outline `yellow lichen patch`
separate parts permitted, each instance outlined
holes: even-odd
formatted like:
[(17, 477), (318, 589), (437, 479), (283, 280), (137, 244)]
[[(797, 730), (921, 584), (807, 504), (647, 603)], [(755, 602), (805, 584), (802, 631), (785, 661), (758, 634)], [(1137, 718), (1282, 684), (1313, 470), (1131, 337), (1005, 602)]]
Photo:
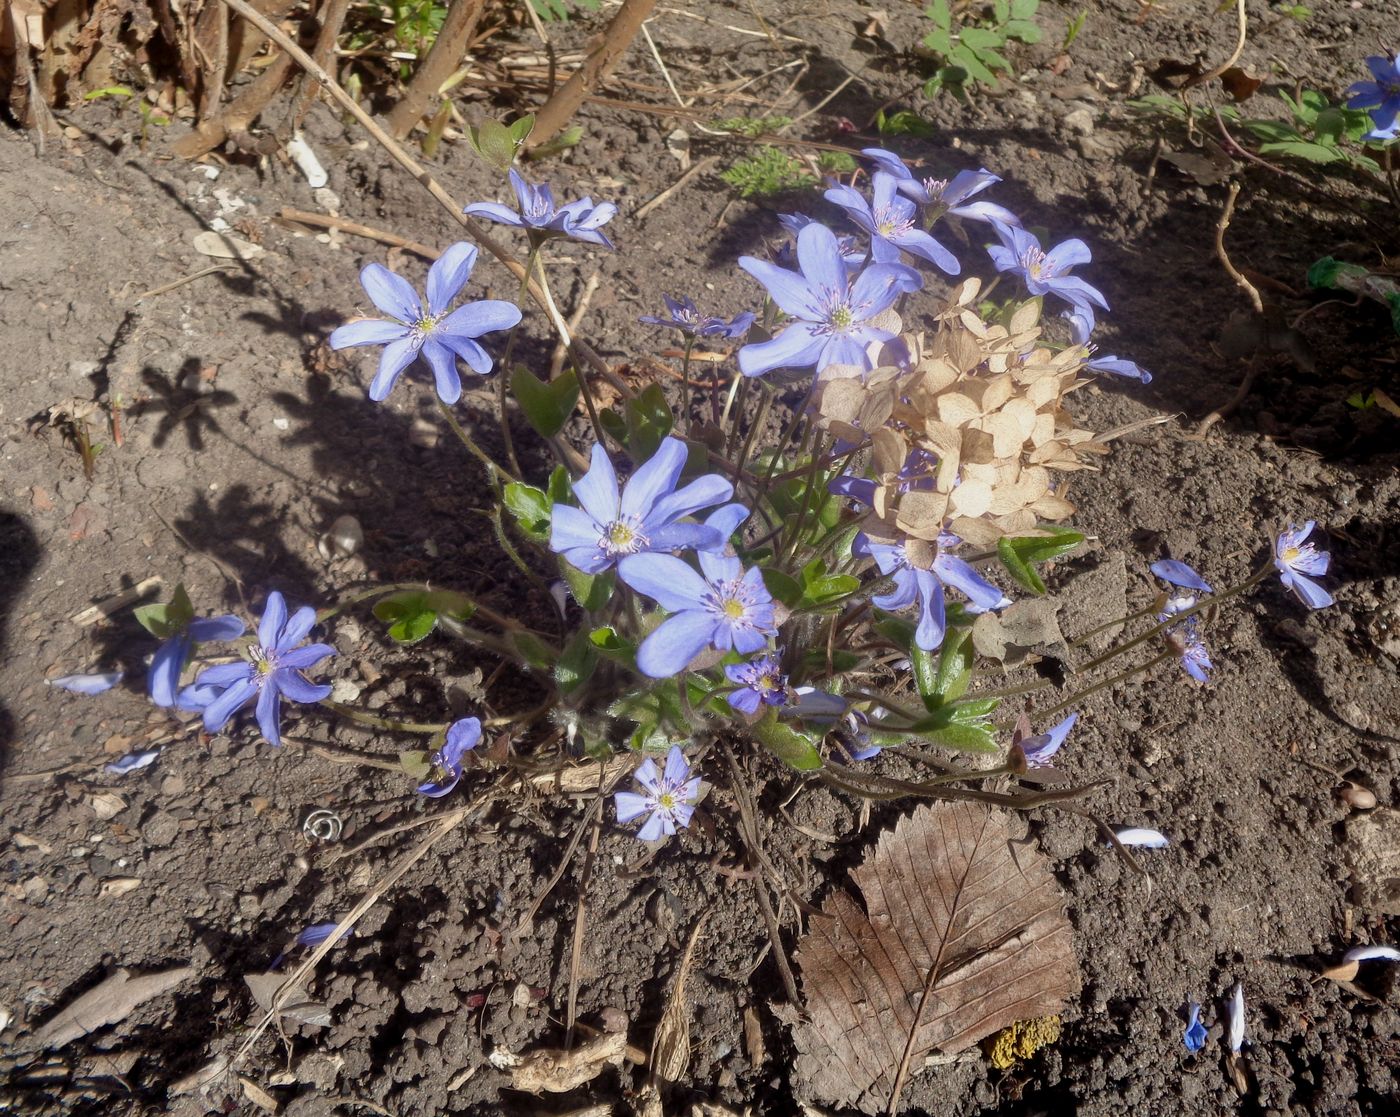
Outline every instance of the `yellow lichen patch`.
[(1026, 1060), (1041, 1048), (1057, 1042), (1061, 1035), (1062, 1023), (1059, 1016), (1049, 1016), (1018, 1022), (998, 1033), (987, 1041), (986, 1047), (991, 1065), (1000, 1070), (1009, 1069), (1018, 1062)]

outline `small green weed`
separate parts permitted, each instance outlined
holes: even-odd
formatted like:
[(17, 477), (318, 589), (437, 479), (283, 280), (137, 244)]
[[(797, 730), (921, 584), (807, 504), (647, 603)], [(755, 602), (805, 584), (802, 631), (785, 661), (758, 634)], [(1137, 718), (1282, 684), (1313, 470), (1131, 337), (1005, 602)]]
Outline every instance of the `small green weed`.
[(770, 116), (753, 118), (741, 117), (726, 118), (714, 121), (710, 126), (714, 130), (728, 132), (753, 138), (764, 135), (776, 133), (793, 122), (792, 118), (783, 116)]
[(543, 22), (569, 22), (571, 7), (586, 12), (597, 12), (601, 6), (601, 0), (530, 0), (531, 5)]
[(935, 127), (917, 113), (909, 110), (902, 110), (886, 115), (883, 109), (876, 113), (876, 126), (879, 133), (887, 136), (910, 135), (918, 137), (928, 137), (934, 135)]
[(994, 0), (990, 17), (975, 23), (964, 22), (955, 28), (949, 0), (932, 0), (924, 14), (934, 23), (934, 30), (925, 36), (923, 43), (942, 63), (924, 87), (925, 96), (932, 97), (946, 87), (960, 92), (970, 83), (980, 83), (995, 88), (999, 85), (998, 74), (1012, 74), (1012, 67), (1001, 52), (1009, 42), (1016, 41), (1031, 44), (1040, 41), (1042, 34), (1034, 20), (1040, 0)]
[(743, 198), (767, 196), (790, 190), (809, 188), (818, 184), (817, 178), (809, 173), (802, 162), (790, 154), (772, 146), (761, 146), (752, 154), (738, 161), (719, 176), (736, 189)]

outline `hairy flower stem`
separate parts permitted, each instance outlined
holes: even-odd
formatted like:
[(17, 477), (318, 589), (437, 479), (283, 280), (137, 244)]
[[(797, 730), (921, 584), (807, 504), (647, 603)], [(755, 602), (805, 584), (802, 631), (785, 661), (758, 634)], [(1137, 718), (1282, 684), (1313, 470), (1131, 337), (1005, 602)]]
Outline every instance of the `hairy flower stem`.
[(1175, 627), (1187, 618), (1244, 592), (1264, 580), (1273, 569), (1272, 563), (1266, 563), (1246, 580), (1219, 593), (1205, 597), (1194, 605), (1175, 614), (1136, 637), (1111, 649), (1078, 668), (1078, 673), (1088, 672), (1160, 635), (1169, 628)]
[[(356, 592), (332, 606), (317, 612), (317, 623), (323, 623), (357, 604), (403, 591), (433, 592), (434, 586), (421, 582), (402, 582), (376, 585)], [(474, 614), (507, 631), (521, 628), (521, 624), (470, 598)]]
[(450, 723), (421, 723), (382, 718), (365, 713), (353, 707), (326, 698), (317, 703), (338, 716), (359, 724), (388, 731), (430, 735), (446, 730)]
[[(736, 464), (736, 476), (741, 476), (748, 461), (759, 430), (764, 426), (774, 395), (765, 383), (760, 382), (760, 403), (747, 435), (739, 458)], [(780, 441), (777, 445), (784, 445), (786, 441)]]
[[(1168, 648), (1146, 662), (1128, 669), (1076, 692), (1067, 698), (1048, 709), (1036, 711), (1033, 716), (1034, 721), (1041, 721), (1081, 701), (1091, 695), (1133, 677), (1150, 671), (1158, 665), (1172, 658), (1175, 653)], [(1001, 730), (1014, 728), (1015, 721), (997, 723), (996, 728)]]
[(438, 399), (437, 404), (439, 410), (457, 437), (468, 450), (486, 469), (488, 480), (498, 500), (502, 496), (499, 475), (504, 474), (510, 481), (519, 481), (519, 476), (496, 462), (479, 447), (457, 420), (449, 405)]
[[(572, 357), (574, 353), (574, 346), (566, 325), (550, 290), (545, 268), (541, 266), (538, 270), (538, 287), (550, 318)], [(600, 421), (591, 383), (588, 377), (582, 369), (579, 360), (573, 359), (574, 372), (589, 415), (595, 439), (601, 445), (606, 447), (607, 443)]]
[(807, 473), (802, 502), (798, 515), (790, 520), (791, 538), (777, 548), (776, 553), (780, 557), (779, 568), (783, 569), (787, 563), (795, 561), (803, 534), (806, 529), (808, 516), (812, 509), (812, 499), (820, 469), (820, 462), (825, 452), (825, 447), (820, 444), (818, 452), (811, 453), (810, 441), (816, 424), (808, 423), (798, 455), (810, 452), (811, 460)]
[[(498, 418), (503, 444), (509, 464), (517, 478), (523, 475), (515, 450), (508, 414), (508, 390), (512, 371), (511, 358), (523, 317), (510, 330), (504, 352), (500, 362), (498, 382)], [(529, 290), (530, 282), (534, 272), (538, 269), (543, 277), (544, 267), (538, 262), (544, 241), (531, 237), (525, 268), (515, 302), (522, 303)]]

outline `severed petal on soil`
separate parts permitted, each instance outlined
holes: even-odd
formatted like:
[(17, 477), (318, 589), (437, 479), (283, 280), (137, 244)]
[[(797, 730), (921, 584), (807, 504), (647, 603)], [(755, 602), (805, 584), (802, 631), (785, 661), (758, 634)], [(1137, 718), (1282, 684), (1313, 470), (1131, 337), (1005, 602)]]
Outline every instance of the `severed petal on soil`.
[(512, 1069), (512, 1088), (534, 1094), (567, 1092), (590, 1082), (610, 1066), (621, 1068), (628, 1039), (624, 1033), (609, 1033), (567, 1051), (551, 1049), (543, 1049), (520, 1056), (518, 1065)]
[(917, 1069), (929, 1051), (956, 1054), (1019, 1020), (1056, 1014), (1078, 987), (1079, 979), (1061, 893), (1041, 854), (1011, 839), (1006, 813), (967, 802), (923, 806), (883, 835), (874, 851), (852, 874), (865, 900), (864, 910), (846, 891), (836, 891), (823, 907), (828, 919), (814, 920), (795, 953), (802, 972), (806, 1019), (787, 1013), (798, 1052), (796, 1074), (819, 1100), (874, 1112), (888, 1105), (902, 1062)]
[(133, 978), (126, 969), (117, 969), (97, 986), (68, 1005), (36, 1032), (36, 1041), (47, 1047), (59, 1047), (77, 1038), (123, 1020), (144, 1002), (164, 994), (193, 974), (193, 968), (185, 966)]
[(118, 671), (100, 673), (68, 675), (48, 680), (48, 685), (82, 695), (91, 696), (110, 690), (122, 680), (124, 672)]

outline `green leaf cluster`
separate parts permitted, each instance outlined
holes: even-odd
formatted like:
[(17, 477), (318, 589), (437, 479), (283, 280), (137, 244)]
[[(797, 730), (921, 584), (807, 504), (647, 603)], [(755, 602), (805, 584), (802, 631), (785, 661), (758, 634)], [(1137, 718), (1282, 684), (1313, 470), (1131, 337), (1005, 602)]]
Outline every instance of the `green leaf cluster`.
[(1003, 537), (998, 541), (997, 552), (999, 559), (1018, 585), (1037, 595), (1045, 595), (1046, 587), (1035, 568), (1035, 564), (1052, 560), (1068, 553), (1084, 541), (1083, 534), (1068, 529), (1054, 528), (1045, 531), (1042, 535), (1027, 537)]
[(723, 180), (736, 189), (743, 198), (770, 196), (786, 191), (804, 189), (817, 185), (818, 179), (808, 172), (802, 162), (790, 154), (775, 147), (766, 145), (759, 148), (751, 155), (738, 161), (719, 175)]
[(999, 88), (998, 75), (1012, 74), (1012, 66), (1002, 53), (1008, 43), (1015, 41), (1032, 44), (1041, 40), (1041, 32), (1035, 21), (1040, 0), (994, 0), (989, 16), (976, 23), (963, 22), (955, 27), (949, 0), (932, 0), (924, 14), (933, 22), (933, 29), (923, 38), (923, 45), (940, 60), (939, 68), (925, 84), (925, 96), (933, 97), (943, 88), (963, 89), (970, 83), (979, 83), (994, 88)]
[(387, 624), (389, 637), (396, 642), (405, 645), (416, 644), (432, 633), (438, 624), (440, 615), (461, 621), (469, 619), (475, 613), (475, 606), (467, 596), (453, 591), (411, 589), (395, 592), (379, 599), (372, 610), (377, 619)]
[(587, 13), (597, 12), (601, 6), (601, 0), (529, 0), (539, 18), (545, 22), (568, 22), (571, 17), (571, 7)]
[(489, 119), (478, 125), (467, 127), (467, 143), (489, 164), (504, 174), (510, 169), (533, 128), (535, 119), (533, 115), (524, 115), (508, 125)]

